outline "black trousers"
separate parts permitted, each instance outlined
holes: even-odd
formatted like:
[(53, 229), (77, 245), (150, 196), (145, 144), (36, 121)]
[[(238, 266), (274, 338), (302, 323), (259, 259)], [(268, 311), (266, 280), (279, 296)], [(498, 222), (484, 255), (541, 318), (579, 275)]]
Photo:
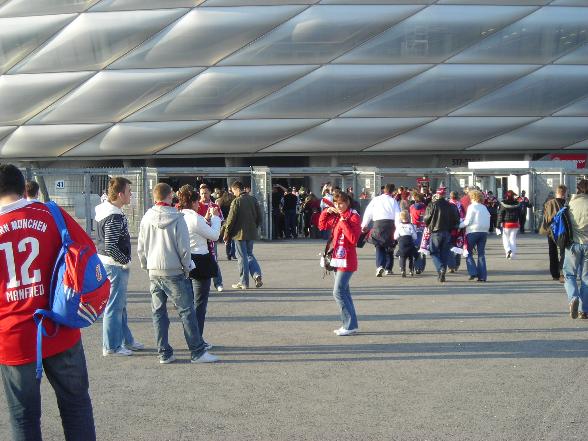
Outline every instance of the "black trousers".
[(550, 265), (550, 272), (553, 278), (560, 278), (561, 272), (563, 265), (565, 253), (565, 249), (563, 247), (561, 250), (550, 236), (548, 236), (549, 255)]

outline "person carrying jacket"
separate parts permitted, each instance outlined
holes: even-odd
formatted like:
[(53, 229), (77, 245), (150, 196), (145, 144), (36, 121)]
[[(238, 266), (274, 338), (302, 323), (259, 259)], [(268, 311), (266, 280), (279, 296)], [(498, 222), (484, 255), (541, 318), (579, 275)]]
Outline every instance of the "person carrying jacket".
[(501, 202), (498, 217), (498, 227), (502, 229), (502, 233), (503, 245), (507, 259), (511, 259), (515, 258), (517, 246), (516, 241), (520, 225), (520, 214), (521, 208), (519, 203), (515, 198), (515, 194), (512, 190), (508, 190), (505, 194), (505, 199)]
[(460, 221), (459, 214), (457, 208), (445, 199), (446, 187), (440, 186), (436, 193), (436, 199), (427, 208), (425, 216), (423, 220), (431, 232), (430, 245), (430, 253), (437, 272), (439, 282), (443, 283), (445, 280), (448, 262), (451, 244), (451, 230), (457, 227)]
[(562, 274), (563, 265), (565, 254), (565, 247), (560, 249), (555, 241), (554, 241), (550, 226), (551, 222), (559, 210), (564, 206), (566, 201), (567, 187), (564, 185), (559, 185), (556, 190), (555, 198), (546, 201), (543, 208), (543, 220), (540, 228), (539, 233), (547, 236), (549, 254), (550, 268), (550, 272), (553, 280), (564, 283), (564, 278)]
[[(577, 185), (577, 194), (572, 195), (569, 204), (569, 216), (571, 227), (571, 244), (565, 251), (565, 257), (563, 267), (563, 271), (565, 278), (565, 288), (568, 298), (570, 315), (573, 320), (579, 316), (582, 319), (588, 319), (588, 180), (582, 178)], [(580, 287), (578, 290), (577, 279), (579, 275), (580, 281)]]
[(345, 336), (356, 334), (359, 330), (356, 313), (349, 286), (349, 282), (358, 265), (356, 246), (361, 230), (361, 223), (359, 214), (354, 210), (350, 209), (351, 200), (347, 194), (342, 192), (336, 192), (333, 199), (334, 207), (330, 207), (322, 211), (319, 220), (319, 227), (321, 231), (332, 230), (332, 240), (331, 247), (333, 251), (331, 265), (336, 267), (333, 295), (341, 311), (342, 326), (332, 332), (339, 336)]
[(148, 271), (152, 301), (152, 313), (160, 364), (169, 364), (176, 360), (168, 340), (169, 319), (166, 306), (168, 298), (174, 303), (182, 322), (185, 338), (190, 351), (192, 363), (205, 363), (217, 361), (217, 357), (210, 354), (206, 351), (197, 320), (191, 283), (188, 277), (193, 265), (191, 258), (189, 231), (183, 213), (178, 212), (172, 205), (173, 191), (169, 184), (159, 183), (153, 188), (153, 198), (156, 204), (146, 212), (141, 221), (137, 249), (141, 268)]
[[(416, 245), (419, 250), (426, 224), (423, 221), (427, 206), (424, 201), (425, 199), (424, 195), (420, 193), (416, 193), (414, 196), (415, 203), (409, 209), (412, 224), (414, 225), (417, 233)], [(422, 253), (418, 253), (414, 263), (414, 267), (416, 274), (420, 274), (425, 270), (426, 264), (426, 255)]]

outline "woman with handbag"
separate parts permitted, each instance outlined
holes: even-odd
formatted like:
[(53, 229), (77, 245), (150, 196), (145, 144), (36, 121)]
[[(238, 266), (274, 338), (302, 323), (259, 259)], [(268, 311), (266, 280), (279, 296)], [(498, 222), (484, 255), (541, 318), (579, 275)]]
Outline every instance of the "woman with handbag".
[[(217, 275), (218, 269), (213, 242), (218, 240), (220, 232), (221, 223), (218, 207), (210, 207), (204, 217), (197, 213), (198, 207), (199, 193), (190, 185), (183, 185), (177, 193), (179, 200), (178, 209), (184, 214), (184, 218), (187, 224), (189, 233), (191, 254), (195, 267), (190, 273), (194, 294), (194, 300), (199, 328), (203, 339), (205, 320), (211, 283), (211, 279)], [(212, 345), (205, 341), (206, 350), (212, 349)]]
[(331, 241), (329, 254), (331, 254), (330, 265), (336, 269), (333, 293), (335, 299), (341, 310), (342, 326), (333, 332), (339, 336), (345, 336), (355, 334), (359, 331), (356, 314), (349, 286), (349, 282), (358, 265), (356, 245), (361, 232), (361, 220), (359, 214), (354, 210), (350, 209), (350, 198), (346, 193), (336, 192), (333, 198), (334, 207), (329, 207), (322, 212), (319, 219), (319, 228), (324, 231), (332, 229)]

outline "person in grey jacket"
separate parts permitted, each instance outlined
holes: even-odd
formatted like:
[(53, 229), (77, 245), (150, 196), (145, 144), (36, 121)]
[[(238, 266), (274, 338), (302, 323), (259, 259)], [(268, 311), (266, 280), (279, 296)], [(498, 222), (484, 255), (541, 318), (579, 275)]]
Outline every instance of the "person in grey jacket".
[(154, 187), (153, 194), (155, 205), (147, 211), (141, 221), (137, 249), (142, 269), (148, 270), (152, 300), (152, 312), (160, 363), (169, 364), (176, 360), (168, 340), (169, 319), (166, 306), (168, 298), (174, 303), (181, 319), (187, 344), (191, 352), (191, 363), (205, 363), (218, 361), (217, 357), (207, 352), (199, 328), (194, 303), (194, 296), (191, 283), (188, 278), (192, 265), (189, 234), (184, 214), (179, 212), (172, 206), (173, 190), (168, 184), (160, 183)]
[[(579, 316), (582, 319), (588, 319), (588, 180), (582, 178), (577, 185), (577, 194), (571, 196), (569, 203), (569, 216), (571, 227), (571, 242), (570, 246), (566, 248), (563, 267), (563, 271), (565, 278), (565, 289), (568, 296), (570, 316), (573, 320)], [(578, 290), (577, 279), (578, 275), (580, 279), (580, 287)]]

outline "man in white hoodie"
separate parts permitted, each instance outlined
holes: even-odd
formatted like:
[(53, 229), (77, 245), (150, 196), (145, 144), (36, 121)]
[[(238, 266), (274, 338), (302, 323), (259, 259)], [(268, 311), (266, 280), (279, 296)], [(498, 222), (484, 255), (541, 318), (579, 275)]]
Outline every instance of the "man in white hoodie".
[(206, 363), (218, 361), (217, 357), (207, 352), (200, 332), (195, 310), (192, 286), (188, 277), (193, 264), (191, 258), (189, 232), (183, 213), (179, 212), (172, 206), (173, 190), (168, 184), (160, 183), (154, 187), (153, 194), (155, 205), (147, 211), (141, 221), (137, 249), (142, 269), (148, 270), (150, 281), (150, 288), (152, 299), (152, 312), (160, 363), (169, 364), (176, 360), (168, 341), (169, 319), (166, 306), (168, 297), (174, 304), (181, 319), (187, 344), (191, 352), (191, 363)]
[(127, 289), (130, 270), (131, 254), (131, 245), (127, 219), (121, 208), (130, 203), (131, 195), (131, 181), (123, 177), (115, 177), (109, 180), (108, 193), (108, 199), (95, 208), (97, 227), (97, 248), (98, 254), (107, 272), (108, 277), (111, 283), (110, 294), (103, 318), (103, 356), (125, 356), (132, 355), (133, 351), (144, 349), (144, 344), (134, 339), (127, 322)]

